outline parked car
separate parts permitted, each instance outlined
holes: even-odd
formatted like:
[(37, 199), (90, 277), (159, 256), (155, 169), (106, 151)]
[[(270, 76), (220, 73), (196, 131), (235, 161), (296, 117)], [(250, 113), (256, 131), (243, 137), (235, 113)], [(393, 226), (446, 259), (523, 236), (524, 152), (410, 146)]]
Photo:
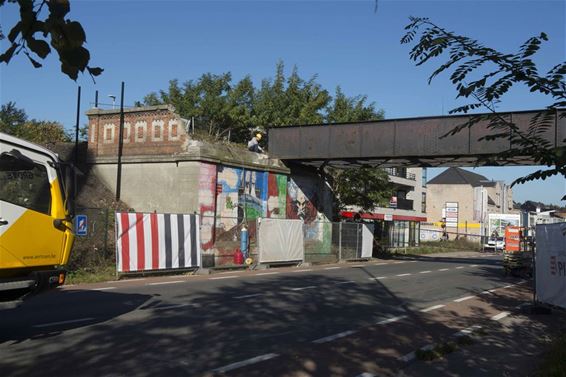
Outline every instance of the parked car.
[(505, 241), (503, 237), (491, 237), (487, 240), (489, 241), (484, 245), (484, 249), (488, 249), (496, 251), (503, 251), (505, 247)]

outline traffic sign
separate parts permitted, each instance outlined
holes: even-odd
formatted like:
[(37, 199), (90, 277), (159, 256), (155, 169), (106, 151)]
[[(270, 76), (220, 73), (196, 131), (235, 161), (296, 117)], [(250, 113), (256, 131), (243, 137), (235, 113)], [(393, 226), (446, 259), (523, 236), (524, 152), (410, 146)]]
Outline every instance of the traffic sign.
[(88, 219), (86, 215), (77, 215), (75, 219), (75, 234), (79, 236), (86, 236), (88, 232)]

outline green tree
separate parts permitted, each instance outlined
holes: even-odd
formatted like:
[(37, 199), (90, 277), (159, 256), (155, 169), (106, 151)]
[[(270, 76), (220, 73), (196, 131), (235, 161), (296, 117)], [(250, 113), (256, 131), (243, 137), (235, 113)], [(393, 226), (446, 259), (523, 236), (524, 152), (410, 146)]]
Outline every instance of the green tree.
[[(0, 62), (9, 63), (13, 56), (22, 53), (26, 55), (32, 65), (37, 69), (43, 65), (38, 61), (46, 58), (55, 49), (61, 63), (61, 71), (73, 80), (77, 80), (79, 72), (83, 73), (85, 69), (93, 77), (102, 74), (103, 68), (89, 66), (90, 58), (90, 52), (83, 46), (86, 42), (86, 34), (80, 22), (70, 20), (66, 17), (70, 10), (70, 4), (68, 0), (0, 0), (0, 8), (8, 3), (18, 3), (20, 19), (10, 30), (7, 36), (9, 46), (0, 56)], [(6, 39), (1, 26), (0, 27), (0, 40)]]
[(331, 123), (337, 123), (352, 122), (383, 119), (384, 113), (382, 110), (376, 111), (374, 102), (366, 105), (367, 96), (347, 97), (338, 85), (333, 99), (332, 104), (327, 107), (326, 122)]
[(328, 175), (327, 180), (336, 196), (336, 212), (343, 210), (350, 206), (357, 206), (363, 211), (370, 211), (374, 208), (387, 205), (393, 193), (393, 186), (390, 182), (387, 173), (383, 170), (379, 168), (367, 167), (362, 167), (355, 169), (349, 169), (339, 170), (335, 169), (327, 170)]
[(17, 127), (26, 122), (28, 118), (24, 110), (17, 108), (15, 102), (9, 102), (1, 106), (0, 113), (0, 131), (9, 134), (15, 134)]
[[(566, 147), (556, 147), (543, 136), (555, 123), (557, 115), (557, 109), (566, 106), (566, 85), (564, 78), (566, 71), (566, 62), (561, 62), (545, 73), (540, 73), (534, 61), (533, 57), (548, 38), (545, 33), (529, 38), (516, 53), (502, 53), (492, 48), (487, 47), (475, 40), (447, 30), (435, 24), (426, 18), (411, 17), (410, 22), (405, 28), (408, 33), (400, 40), (402, 44), (415, 43), (410, 52), (410, 58), (419, 66), (435, 58), (443, 57), (448, 59), (429, 76), (429, 83), (438, 75), (446, 71), (451, 71), (450, 79), (458, 92), (457, 97), (474, 99), (471, 103), (452, 109), (450, 113), (465, 113), (477, 109), (488, 110), (488, 114), (473, 117), (444, 136), (450, 136), (486, 120), (494, 134), (479, 138), (489, 140), (504, 138), (510, 140), (511, 148), (497, 155), (497, 159), (506, 160), (519, 156), (530, 156), (537, 165), (543, 165), (547, 167), (515, 180), (512, 185), (538, 179), (544, 179), (556, 175), (561, 175), (566, 178)], [(499, 115), (494, 105), (515, 85), (524, 85), (532, 92), (548, 96), (550, 103), (545, 110), (538, 113), (533, 117), (527, 130), (523, 130), (511, 121)], [(421, 38), (415, 39), (419, 34)], [(566, 195), (561, 199), (566, 200)]]

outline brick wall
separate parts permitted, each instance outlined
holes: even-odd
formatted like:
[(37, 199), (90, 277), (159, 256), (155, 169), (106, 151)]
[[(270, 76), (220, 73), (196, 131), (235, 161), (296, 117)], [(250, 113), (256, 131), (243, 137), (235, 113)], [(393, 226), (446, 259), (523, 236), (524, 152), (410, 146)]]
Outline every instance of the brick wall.
[[(186, 148), (189, 137), (185, 128), (185, 121), (176, 114), (173, 107), (165, 105), (157, 106), (133, 108), (124, 111), (123, 156), (150, 155), (170, 155), (183, 152)], [(114, 156), (118, 154), (120, 115), (119, 110), (109, 110), (91, 109), (86, 113), (89, 119), (88, 148), (91, 155), (95, 157)]]

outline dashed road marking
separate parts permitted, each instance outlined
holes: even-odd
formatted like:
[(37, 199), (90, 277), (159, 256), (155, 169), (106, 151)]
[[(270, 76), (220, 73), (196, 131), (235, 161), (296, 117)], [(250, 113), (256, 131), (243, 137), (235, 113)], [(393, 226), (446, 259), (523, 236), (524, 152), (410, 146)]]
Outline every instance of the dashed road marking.
[(317, 286), (307, 286), (305, 287), (288, 288), (286, 288), (292, 291), (298, 291), (302, 290), (311, 289), (317, 288)]
[(424, 271), (418, 272), (422, 274), (430, 273), (433, 271), (428, 270)]
[(220, 277), (213, 277), (207, 279), (209, 280), (214, 280), (231, 279), (238, 278), (241, 276), (224, 276)]
[(223, 373), (243, 367), (249, 365), (272, 359), (279, 356), (278, 354), (274, 353), (270, 353), (258, 356), (249, 359), (234, 363), (212, 370), (212, 372), (219, 373)]
[(339, 269), (342, 267), (335, 266), (333, 267), (325, 267), (324, 270), (332, 270)]
[(335, 283), (336, 285), (347, 284), (353, 284), (357, 282), (354, 281), (346, 281), (342, 282), (339, 282)]
[(175, 281), (171, 281), (161, 282), (149, 283), (145, 285), (152, 286), (162, 285), (173, 284), (183, 283), (186, 281), (182, 280), (179, 280)]
[(31, 327), (39, 328), (48, 327), (52, 326), (68, 324), (82, 322), (90, 321), (94, 319), (95, 318), (89, 317), (85, 318), (83, 318), (71, 320), (55, 322), (48, 323), (44, 324), (34, 325)]
[(263, 273), (257, 273), (256, 276), (260, 276), (273, 275), (279, 274), (279, 272), (265, 272)]
[(402, 264), (407, 262), (404, 261), (398, 261), (396, 262), (391, 263), (393, 264)]
[(509, 284), (511, 285), (507, 285), (502, 287), (503, 289), (507, 289), (515, 286), (515, 284)]
[(349, 267), (353, 268), (356, 268), (365, 267), (365, 265), (353, 265)]
[(263, 293), (258, 293), (256, 294), (251, 294), (239, 296), (235, 296), (232, 298), (238, 299), (242, 299), (247, 298), (256, 297), (264, 295)]
[(405, 315), (400, 315), (402, 316), (397, 316), (388, 318), (380, 321), (375, 324), (380, 325), (387, 324), (399, 321), (408, 317)]
[(474, 264), (469, 267), (475, 268), (473, 267), (477, 267), (480, 265)]
[(382, 280), (388, 278), (385, 276), (379, 276), (381, 277), (369, 278), (369, 280)]
[(471, 296), (467, 296), (453, 300), (455, 302), (461, 302), (471, 299), (475, 298), (477, 296), (473, 296), (473, 295)]
[(413, 275), (410, 273), (405, 273), (403, 274), (398, 274), (395, 276), (400, 277)]
[(342, 338), (353, 334), (357, 332), (354, 330), (349, 330), (340, 333), (328, 336), (314, 340), (312, 343), (320, 344), (332, 341), (336, 339)]
[(438, 304), (440, 305), (436, 305), (420, 310), (422, 312), (428, 312), (445, 307), (445, 305), (443, 304)]
[(462, 269), (466, 267), (463, 266), (457, 266), (456, 269)]
[(512, 313), (505, 311), (504, 311), (492, 317), (491, 316), (491, 320), (498, 321), (506, 317)]
[(163, 310), (180, 308), (189, 306), (196, 307), (200, 307), (200, 304), (194, 303), (185, 303), (183, 304), (177, 304), (162, 306), (150, 308), (148, 309), (157, 310)]
[(441, 268), (443, 269), (438, 269), (437, 271), (441, 272), (445, 271), (448, 271), (450, 269), (446, 268)]
[(91, 289), (93, 291), (99, 291), (112, 290), (117, 288), (115, 287), (105, 287), (101, 288), (97, 288)]
[(306, 272), (313, 271), (313, 269), (302, 269), (304, 270), (300, 270), (290, 271), (293, 273), (297, 273)]

